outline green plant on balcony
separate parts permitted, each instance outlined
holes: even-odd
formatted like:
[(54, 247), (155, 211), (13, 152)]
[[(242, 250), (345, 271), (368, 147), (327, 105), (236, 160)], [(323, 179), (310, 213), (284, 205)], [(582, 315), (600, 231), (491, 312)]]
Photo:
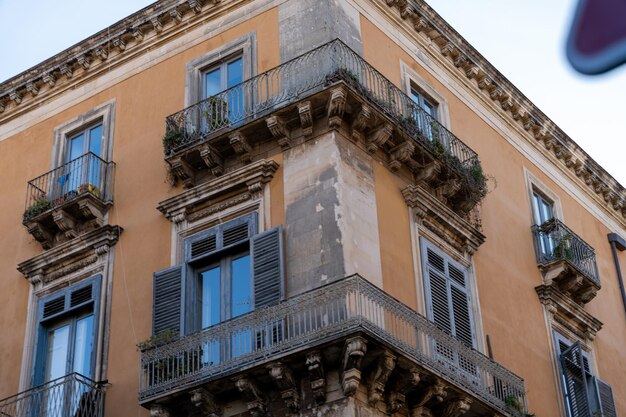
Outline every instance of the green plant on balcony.
[(556, 259), (563, 259), (569, 261), (573, 261), (574, 256), (573, 249), (571, 243), (573, 237), (570, 233), (566, 233), (556, 239), (555, 246), (553, 250), (553, 257)]
[(222, 97), (212, 96), (207, 99), (203, 104), (204, 109), (202, 110), (202, 114), (206, 128), (206, 131), (209, 132), (226, 126), (229, 124), (228, 111), (228, 103)]
[(51, 202), (44, 197), (38, 197), (33, 204), (26, 209), (23, 215), (23, 220), (27, 220), (36, 216), (48, 210), (51, 206)]
[(170, 127), (168, 126), (163, 137), (162, 141), (164, 149), (165, 154), (167, 155), (180, 146), (183, 142), (183, 135), (181, 129), (177, 127)]
[(81, 185), (77, 188), (78, 194), (89, 193), (90, 193), (96, 197), (100, 197), (100, 191), (98, 187), (93, 184), (90, 183), (86, 183)]

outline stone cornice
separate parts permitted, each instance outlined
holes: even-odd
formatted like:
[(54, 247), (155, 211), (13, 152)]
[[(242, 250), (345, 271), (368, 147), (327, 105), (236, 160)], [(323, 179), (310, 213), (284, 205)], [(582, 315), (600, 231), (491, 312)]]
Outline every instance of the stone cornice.
[(106, 254), (112, 246), (116, 244), (122, 231), (119, 226), (105, 225), (46, 251), (19, 264), (16, 268), (33, 284), (45, 284), (91, 264), (95, 263), (101, 255)]
[(150, 51), (152, 47), (188, 31), (196, 25), (223, 14), (249, 0), (162, 0), (156, 2), (27, 70), (5, 81), (0, 84), (0, 124), (27, 112), (35, 106), (54, 97), (72, 87), (124, 63), (140, 54)]
[[(157, 209), (172, 222), (178, 223), (184, 220), (196, 220), (212, 213), (254, 198), (263, 191), (263, 185), (270, 182), (279, 165), (276, 161), (262, 159), (219, 177), (213, 180), (205, 182), (163, 201), (158, 204)], [(212, 204), (212, 200), (217, 201)]]
[(507, 79), (423, 0), (372, 0), (383, 8), (389, 7), (395, 9), (394, 15), (396, 22), (410, 32), (421, 34), (431, 41), (448, 64), (451, 71), (459, 72), (468, 79), (466, 85), (474, 86), (475, 93), (493, 102), (500, 115), (508, 120), (510, 124), (518, 127), (522, 137), (539, 150), (572, 179), (578, 183), (592, 198), (623, 226), (626, 227), (626, 192), (623, 186), (607, 172)]

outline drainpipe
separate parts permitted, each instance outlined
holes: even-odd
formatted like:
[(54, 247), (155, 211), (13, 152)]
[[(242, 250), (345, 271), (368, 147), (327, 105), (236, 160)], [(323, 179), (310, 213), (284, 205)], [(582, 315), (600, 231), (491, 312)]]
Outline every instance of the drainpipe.
[(611, 246), (614, 263), (616, 270), (623, 303), (625, 311), (626, 313), (626, 294), (620, 266), (617, 254), (617, 250), (622, 251), (626, 250), (626, 241), (617, 234), (615, 233), (611, 233), (607, 235), (607, 236)]

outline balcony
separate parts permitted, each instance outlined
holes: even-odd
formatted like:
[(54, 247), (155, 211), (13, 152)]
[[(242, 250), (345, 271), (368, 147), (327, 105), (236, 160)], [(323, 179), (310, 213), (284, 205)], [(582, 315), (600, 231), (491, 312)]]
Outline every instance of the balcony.
[(0, 417), (28, 417), (43, 416), (66, 417), (104, 417), (104, 398), (105, 390), (103, 386), (77, 373), (73, 373), (51, 381), (45, 384), (20, 393), (14, 396), (0, 400)]
[[(351, 140), (370, 153), (383, 159), (391, 170), (404, 172), (419, 185), (428, 189), (457, 212), (467, 213), (486, 193), (485, 179), (477, 154), (419, 106), (415, 102), (341, 41), (334, 40), (285, 63), (166, 118), (166, 130), (163, 139), (164, 153), (174, 178), (182, 180), (186, 187), (191, 187), (211, 176), (218, 176), (241, 161), (248, 163), (256, 157), (274, 148), (270, 141), (285, 149), (321, 133), (320, 128), (340, 129)], [(326, 119), (327, 124), (315, 122)]]
[[(281, 399), (287, 409), (295, 413), (307, 407), (324, 404), (332, 396), (336, 402), (340, 391), (345, 397), (356, 396), (371, 406), (385, 407), (390, 413), (420, 410), (438, 415), (444, 409), (458, 409), (470, 416), (503, 414), (516, 415), (523, 412), (525, 401), (524, 383), (519, 377), (440, 329), (434, 324), (359, 276), (351, 276), (271, 306), (211, 327), (199, 332), (141, 350), (140, 403), (155, 415), (183, 416), (201, 406), (207, 414), (219, 415), (225, 403), (244, 397), (251, 415), (263, 415), (272, 404), (270, 398)], [(301, 399), (300, 391), (309, 393)]]
[(26, 206), (23, 216), (23, 223), (31, 234), (41, 243), (44, 249), (49, 249), (58, 244), (91, 230), (104, 224), (104, 217), (112, 202), (112, 180), (115, 163), (105, 161), (92, 153), (88, 153), (28, 182)]
[(595, 252), (593, 248), (560, 221), (556, 219), (552, 219), (538, 226), (533, 226), (534, 243), (537, 262), (543, 274), (545, 285), (554, 287), (566, 294), (578, 304), (585, 304), (594, 298), (600, 287), (600, 280), (597, 267)]

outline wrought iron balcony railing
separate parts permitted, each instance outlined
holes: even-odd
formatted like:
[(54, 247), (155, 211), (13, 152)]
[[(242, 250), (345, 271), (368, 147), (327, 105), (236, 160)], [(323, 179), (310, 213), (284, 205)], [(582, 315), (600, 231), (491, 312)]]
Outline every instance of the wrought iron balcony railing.
[(538, 226), (533, 226), (534, 241), (536, 257), (537, 261), (540, 266), (547, 266), (557, 261), (566, 261), (573, 267), (586, 277), (598, 287), (600, 287), (600, 280), (596, 260), (595, 252), (593, 248), (560, 221), (556, 219), (552, 219)]
[(356, 53), (340, 40), (334, 40), (218, 94), (191, 106), (166, 118), (166, 133), (163, 140), (165, 156), (170, 156), (206, 139), (211, 133), (227, 128), (237, 127), (318, 92), (334, 82), (342, 80), (353, 87), (364, 98), (394, 121), (397, 127), (429, 149), (438, 157), (447, 159), (452, 168), (470, 168), (478, 163), (477, 154)]
[(104, 399), (105, 390), (103, 386), (77, 373), (73, 373), (10, 397), (0, 400), (0, 417), (103, 417)]
[(385, 344), (420, 365), (473, 394), (484, 402), (506, 413), (511, 400), (521, 405), (525, 403), (524, 381), (503, 367), (439, 328), (433, 323), (359, 276), (355, 275), (294, 297), (280, 303), (222, 323), (157, 347), (144, 349), (141, 353), (140, 401), (147, 402), (173, 392), (180, 392), (213, 379), (224, 377), (242, 368), (263, 363), (305, 348), (310, 348), (357, 333), (366, 334)]
[(86, 193), (90, 194), (103, 202), (108, 202), (112, 200), (111, 185), (114, 166), (114, 162), (107, 162), (92, 153), (88, 153), (71, 161), (28, 182), (26, 203), (26, 207), (23, 216), (24, 223), (52, 209), (67, 203)]

